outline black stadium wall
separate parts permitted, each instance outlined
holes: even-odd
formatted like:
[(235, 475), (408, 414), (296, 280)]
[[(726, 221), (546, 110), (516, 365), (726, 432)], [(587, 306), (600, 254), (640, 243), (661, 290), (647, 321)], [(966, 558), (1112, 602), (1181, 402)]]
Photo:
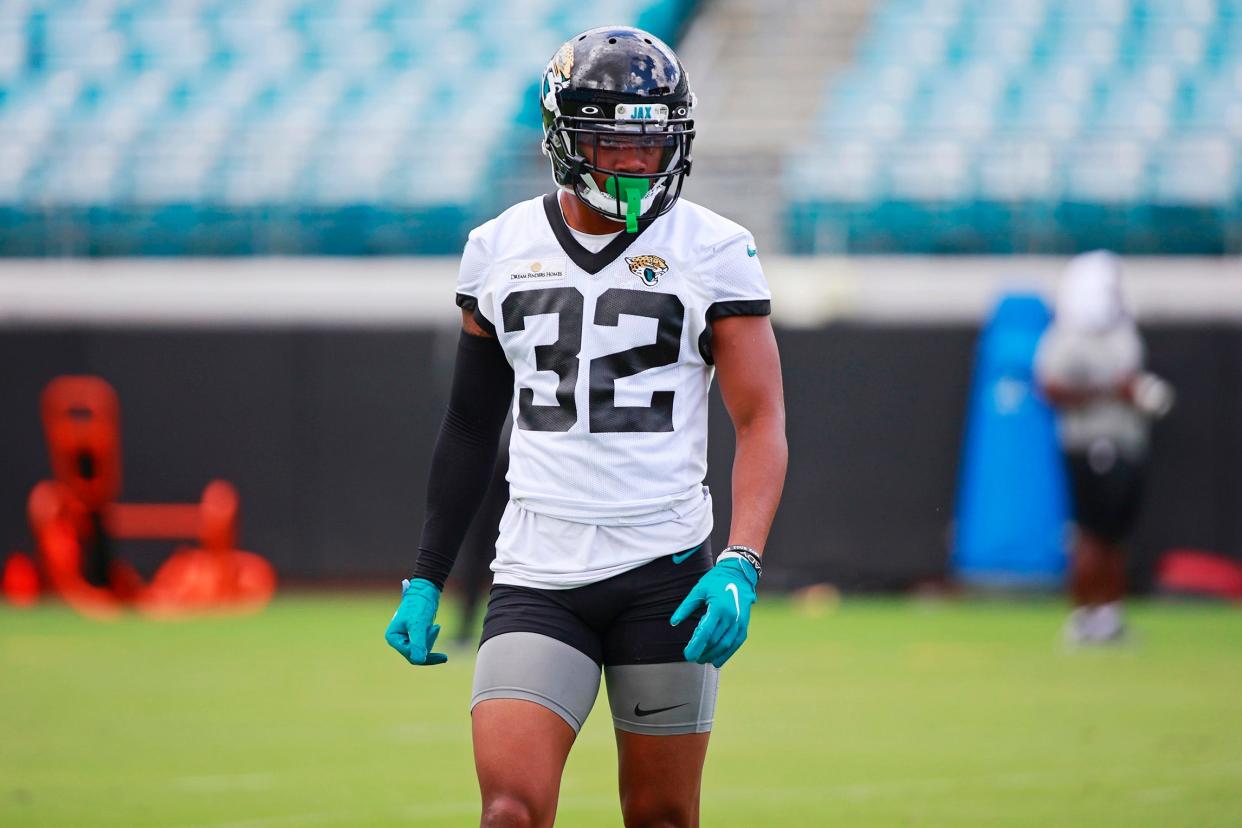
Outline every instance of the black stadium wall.
[[(0, 459), (0, 552), (32, 546), (24, 506), (30, 487), (49, 472), (38, 412), (38, 392), (58, 373), (93, 373), (114, 384), (121, 401), (125, 501), (194, 501), (209, 478), (221, 477), (236, 483), (242, 498), (242, 546), (268, 556), (287, 580), (392, 580), (408, 574), (419, 532), (429, 458), (445, 400), (457, 332), (450, 329), (239, 329), (95, 329), (76, 331), (10, 328), (0, 332)], [(849, 322), (819, 328), (778, 330), (785, 374), (791, 464), (784, 499), (769, 545), (769, 584), (786, 588), (825, 580), (850, 589), (902, 589), (946, 575), (957, 471), (976, 329), (966, 325), (904, 326)], [(1177, 384), (1180, 406), (1157, 430), (1145, 512), (1135, 539), (1134, 574), (1139, 587), (1149, 585), (1154, 561), (1168, 547), (1191, 546), (1242, 555), (1242, 324), (1147, 326), (1151, 367)], [(710, 480), (716, 500), (718, 545), (727, 531), (733, 432), (717, 397), (713, 407)]]

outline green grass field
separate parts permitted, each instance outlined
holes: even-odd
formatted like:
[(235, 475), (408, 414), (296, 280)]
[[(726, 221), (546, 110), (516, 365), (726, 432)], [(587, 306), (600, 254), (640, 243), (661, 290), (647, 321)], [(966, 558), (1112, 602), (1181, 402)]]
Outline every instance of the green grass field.
[[(1131, 648), (1069, 653), (1058, 644), (1064, 609), (1056, 603), (924, 603), (851, 600), (818, 616), (772, 599), (759, 602), (748, 646), (725, 669), (704, 789), (704, 826), (1242, 826), (1242, 612), (1207, 606), (1136, 605), (1132, 614), (1139, 640)], [(0, 613), (0, 826), (166, 826), (170, 828), (477, 824), (477, 796), (469, 748), (470, 653), (454, 652), (445, 667), (412, 669), (387, 649), (381, 637), (396, 596), (284, 597), (259, 617), (168, 623), (89, 624), (60, 607)], [(600, 700), (569, 761), (558, 826), (618, 826), (613, 745), (606, 702)]]

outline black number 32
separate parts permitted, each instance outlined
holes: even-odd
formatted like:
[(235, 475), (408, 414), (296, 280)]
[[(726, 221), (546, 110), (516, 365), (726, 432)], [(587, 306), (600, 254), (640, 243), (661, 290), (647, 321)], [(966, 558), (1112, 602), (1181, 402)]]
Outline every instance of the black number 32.
[[(673, 390), (653, 391), (650, 406), (616, 406), (615, 401), (615, 381), (657, 367), (673, 364), (678, 359), (685, 307), (677, 295), (613, 288), (601, 294), (596, 304), (594, 325), (616, 327), (623, 314), (657, 319), (656, 341), (589, 361), (589, 428), (594, 433), (673, 431)], [(547, 314), (558, 315), (558, 337), (554, 342), (534, 347), (535, 369), (554, 372), (558, 378), (555, 405), (535, 405), (533, 388), (519, 388), (518, 427), (527, 430), (564, 432), (573, 427), (578, 418), (574, 391), (578, 378), (582, 337), (584, 298), (573, 286), (513, 292), (502, 303), (503, 325), (506, 332), (524, 331), (526, 317)]]

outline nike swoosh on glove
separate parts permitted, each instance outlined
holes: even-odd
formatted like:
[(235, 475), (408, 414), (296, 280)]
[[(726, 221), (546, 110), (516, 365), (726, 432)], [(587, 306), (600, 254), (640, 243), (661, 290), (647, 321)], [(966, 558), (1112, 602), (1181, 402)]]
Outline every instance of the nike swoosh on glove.
[(436, 665), (447, 662), (447, 654), (432, 651), (441, 626), (432, 622), (438, 608), (440, 590), (427, 579), (418, 578), (402, 582), (402, 599), (385, 633), (386, 641), (413, 665)]
[(702, 577), (670, 618), (670, 623), (676, 627), (702, 607), (706, 609), (683, 653), (687, 661), (703, 664), (710, 663), (719, 669), (739, 649), (746, 639), (751, 607), (756, 599), (757, 574), (751, 563), (739, 558), (730, 558), (718, 563)]

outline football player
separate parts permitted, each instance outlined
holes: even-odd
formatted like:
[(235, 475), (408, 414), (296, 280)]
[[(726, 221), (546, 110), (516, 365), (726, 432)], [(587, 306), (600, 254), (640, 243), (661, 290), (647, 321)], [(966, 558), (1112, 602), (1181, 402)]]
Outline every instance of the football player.
[[(473, 682), (472, 729), (485, 826), (552, 826), (564, 761), (605, 680), (618, 747), (621, 806), (626, 826), (697, 826), (701, 775), (715, 707), (719, 671), (745, 641), (764, 546), (781, 493), (787, 460), (780, 364), (769, 316), (770, 297), (751, 235), (742, 227), (678, 196), (691, 165), (694, 97), (681, 62), (667, 44), (639, 29), (606, 26), (577, 35), (555, 52), (541, 84), (545, 154), (550, 158), (558, 192), (516, 205), (469, 234), (456, 291), (463, 322), (449, 406), (432, 460), (426, 520), (413, 573), (385, 637), (411, 664), (441, 664), (447, 657), (434, 651), (439, 592), (488, 480), (502, 423), (511, 406), (515, 423), (510, 441), (509, 502), (501, 520), (491, 590)], [(737, 434), (729, 547), (711, 551), (712, 501), (705, 481), (709, 385), (716, 374)]]
[(1144, 346), (1122, 291), (1119, 259), (1105, 250), (1074, 257), (1063, 278), (1057, 301), (1055, 320), (1042, 337), (1036, 356), (1036, 375), (1042, 391), (1059, 412), (1059, 438), (1066, 457), (1077, 532), (1071, 555), (1070, 597), (1074, 608), (1065, 629), (1066, 642), (1076, 645), (1117, 643), (1125, 638), (1125, 626), (1120, 606), (1126, 590), (1126, 564), (1123, 544), (1137, 517), (1149, 449), (1151, 421), (1166, 415), (1173, 405), (1174, 391), (1163, 379), (1144, 371)]

